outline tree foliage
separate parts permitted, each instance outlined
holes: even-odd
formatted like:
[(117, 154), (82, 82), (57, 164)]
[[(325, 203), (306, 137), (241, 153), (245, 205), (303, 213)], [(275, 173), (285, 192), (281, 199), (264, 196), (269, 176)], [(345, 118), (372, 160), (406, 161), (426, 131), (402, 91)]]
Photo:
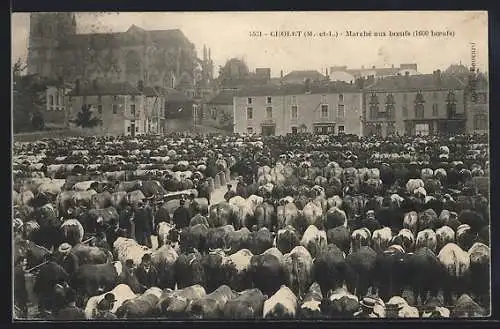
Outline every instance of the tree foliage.
[(43, 80), (38, 75), (21, 75), (25, 68), (25, 66), (19, 58), (12, 67), (13, 79), (13, 120), (14, 132), (30, 131), (43, 128), (43, 117), (41, 111), (45, 107), (46, 103), (45, 98), (46, 86)]
[(102, 124), (102, 120), (95, 116), (94, 115), (91, 109), (90, 105), (83, 104), (82, 107), (81, 111), (77, 113), (76, 118), (72, 120), (69, 121), (74, 124), (78, 127), (85, 128), (91, 128), (96, 126)]

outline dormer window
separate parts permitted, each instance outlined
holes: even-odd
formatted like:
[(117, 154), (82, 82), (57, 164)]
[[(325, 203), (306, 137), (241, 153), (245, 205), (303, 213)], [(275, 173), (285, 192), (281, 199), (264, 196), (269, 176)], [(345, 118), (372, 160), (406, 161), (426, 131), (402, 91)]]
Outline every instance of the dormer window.
[(268, 96), (266, 99), (266, 104), (272, 104), (272, 97)]
[(344, 96), (341, 94), (339, 94), (339, 102), (343, 102), (344, 100)]
[(248, 98), (247, 99), (247, 104), (250, 104), (248, 105), (252, 104), (252, 98), (250, 97)]

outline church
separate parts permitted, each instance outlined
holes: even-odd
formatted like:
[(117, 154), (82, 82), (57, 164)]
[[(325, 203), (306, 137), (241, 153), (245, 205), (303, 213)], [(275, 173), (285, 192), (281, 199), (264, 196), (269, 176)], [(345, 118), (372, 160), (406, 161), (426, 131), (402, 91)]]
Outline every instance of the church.
[(77, 34), (77, 24), (75, 13), (30, 13), (30, 22), (28, 61), (28, 74), (35, 74), (55, 80), (73, 83), (77, 80), (88, 81), (100, 80), (112, 83), (125, 82), (136, 85), (142, 80), (144, 85), (165, 88), (175, 88), (190, 98), (204, 98), (213, 79), (213, 63), (209, 49), (204, 48), (202, 60), (197, 57), (195, 47), (179, 29), (165, 30), (145, 30), (133, 24), (126, 32)]

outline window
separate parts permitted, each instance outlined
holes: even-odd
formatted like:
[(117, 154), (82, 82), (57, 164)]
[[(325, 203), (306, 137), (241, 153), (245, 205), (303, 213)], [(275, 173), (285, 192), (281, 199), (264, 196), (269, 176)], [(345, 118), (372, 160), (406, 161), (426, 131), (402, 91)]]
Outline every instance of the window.
[(488, 120), (486, 115), (482, 114), (476, 114), (474, 117), (474, 130), (487, 130), (488, 128)]
[(432, 115), (436, 117), (437, 116), (439, 115), (438, 108), (438, 104), (434, 103), (436, 104), (433, 104), (432, 111)]
[(344, 101), (344, 97), (341, 93), (339, 96), (339, 102), (343, 102)]
[(272, 107), (266, 107), (266, 117), (267, 119), (271, 119), (272, 117)]
[(113, 96), (113, 100), (115, 101), (118, 100), (118, 96), (114, 95), (116, 96)]
[(333, 131), (333, 127), (329, 126), (327, 128), (327, 132), (330, 133), (334, 132)]
[(252, 127), (248, 127), (247, 130), (247, 134), (253, 134), (253, 128)]
[(127, 132), (131, 132), (131, 128), (129, 125), (127, 128)]
[(247, 100), (247, 104), (252, 104), (252, 98), (248, 98)]
[(292, 96), (291, 99), (291, 104), (296, 105), (297, 104), (297, 100), (296, 96)]
[(135, 129), (136, 132), (139, 132), (139, 128), (138, 125)]
[(57, 94), (55, 97), (56, 102), (56, 106), (59, 106), (59, 97)]
[(328, 117), (328, 105), (321, 105), (321, 117), (326, 118), (324, 117)]
[(408, 117), (408, 110), (406, 106), (405, 105), (402, 109), (403, 118), (404, 116), (405, 118)]
[(247, 107), (247, 120), (252, 120), (253, 118), (253, 108), (249, 107), (248, 109)]
[(272, 104), (272, 97), (268, 96), (266, 100), (267, 105), (268, 104)]
[(136, 112), (135, 110), (136, 110), (135, 104), (131, 104), (130, 107), (130, 109), (131, 115), (135, 116)]
[(423, 104), (416, 104), (415, 107), (415, 117), (418, 118), (424, 118), (424, 108)]
[(393, 135), (394, 135), (396, 130), (395, 131), (395, 126), (393, 122), (389, 122), (387, 125), (387, 134), (388, 136)]
[(424, 136), (428, 136), (429, 134), (429, 125), (427, 124), (416, 124), (415, 127), (415, 131), (416, 135)]
[(339, 134), (343, 134), (345, 132), (345, 128), (342, 124), (341, 126), (338, 126), (338, 132)]
[(338, 107), (337, 114), (337, 118), (343, 120), (345, 116), (345, 109), (343, 104), (339, 104)]
[(296, 120), (298, 116), (298, 107), (295, 105), (294, 104), (291, 108), (291, 115), (292, 119), (295, 119)]
[(322, 95), (321, 98), (321, 104), (325, 104), (329, 103), (327, 101), (327, 97), (326, 95)]
[(83, 103), (86, 103), (87, 100), (87, 96), (83, 96)]
[(102, 96), (100, 95), (99, 94), (97, 99), (99, 103), (102, 101)]
[(117, 104), (113, 104), (112, 106), (112, 110), (113, 114), (117, 114), (117, 110), (118, 108)]
[(98, 109), (98, 113), (101, 114), (102, 114), (102, 105), (100, 104), (99, 103), (97, 107)]
[(292, 134), (297, 134), (298, 132), (298, 128), (296, 127), (292, 127), (291, 130), (292, 130)]
[(51, 95), (49, 97), (49, 102), (50, 106), (53, 106), (54, 104), (54, 97), (55, 96)]
[(403, 94), (403, 100), (406, 104), (407, 100), (407, 97), (408, 99), (407, 94)]
[(130, 99), (133, 103), (135, 100), (135, 95), (131, 95), (130, 98)]
[(437, 92), (433, 92), (433, 99), (436, 100), (438, 99), (438, 93)]
[(69, 102), (72, 102), (72, 96), (69, 96)]
[(211, 115), (212, 119), (216, 119), (217, 117), (217, 109), (216, 107), (212, 107), (211, 110)]

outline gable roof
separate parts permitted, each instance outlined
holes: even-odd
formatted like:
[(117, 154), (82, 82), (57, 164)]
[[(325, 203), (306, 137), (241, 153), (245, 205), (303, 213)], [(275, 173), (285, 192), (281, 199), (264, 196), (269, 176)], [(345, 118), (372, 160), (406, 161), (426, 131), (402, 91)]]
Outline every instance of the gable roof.
[(304, 79), (317, 80), (321, 80), (326, 79), (326, 76), (315, 70), (296, 70), (289, 73), (283, 77), (283, 80), (290, 80), (301, 79), (306, 80)]
[(366, 87), (367, 90), (372, 91), (392, 91), (425, 90), (448, 89), (464, 89), (466, 86), (466, 82), (454, 76), (441, 73), (439, 80), (434, 74), (426, 74), (403, 76), (405, 75), (390, 76), (377, 80), (372, 84)]
[(96, 85), (93, 83), (81, 83), (78, 92), (75, 87), (69, 94), (71, 96), (84, 96), (107, 95), (141, 95), (142, 93), (134, 86), (128, 82), (100, 82)]
[[(305, 84), (286, 84), (279, 86), (280, 85), (267, 84), (269, 85), (253, 86), (241, 89), (236, 96), (240, 97), (249, 96), (268, 96), (291, 95), (298, 95), (307, 93)], [(344, 92), (363, 92), (356, 85), (340, 81), (330, 82), (332, 81), (324, 81), (326, 82), (315, 83), (311, 83), (309, 89), (311, 94), (343, 93)]]

